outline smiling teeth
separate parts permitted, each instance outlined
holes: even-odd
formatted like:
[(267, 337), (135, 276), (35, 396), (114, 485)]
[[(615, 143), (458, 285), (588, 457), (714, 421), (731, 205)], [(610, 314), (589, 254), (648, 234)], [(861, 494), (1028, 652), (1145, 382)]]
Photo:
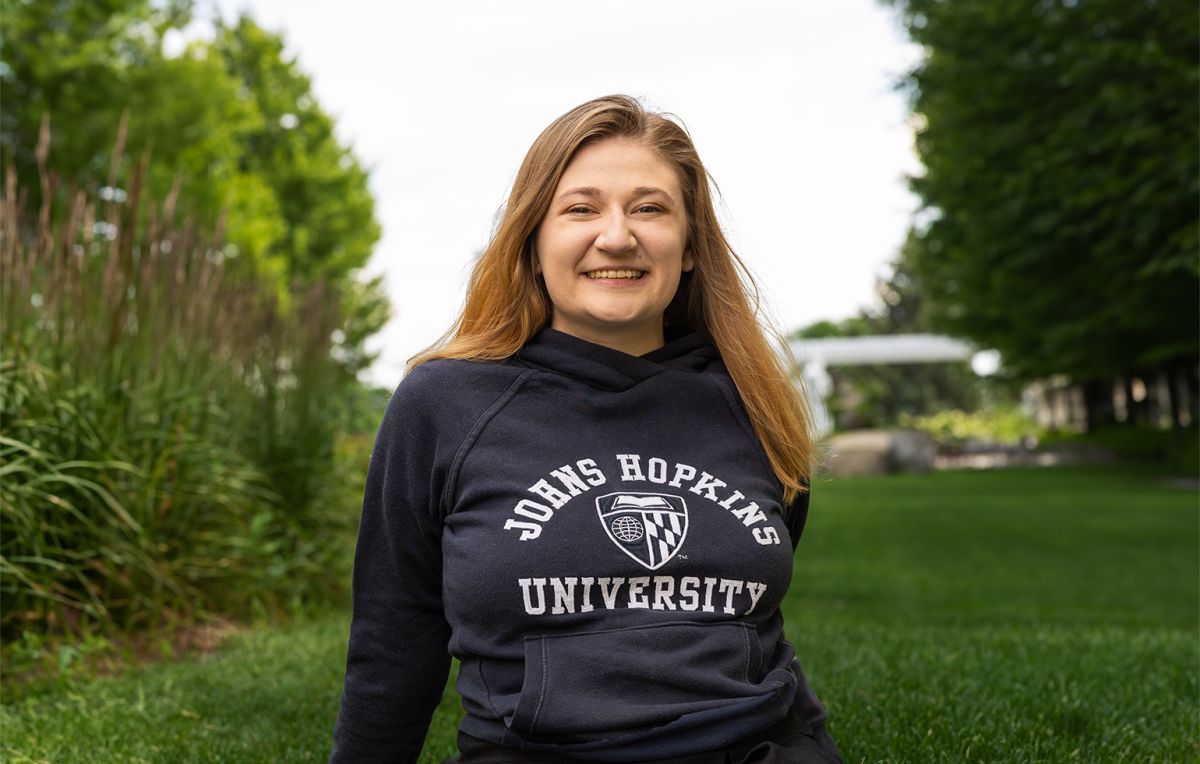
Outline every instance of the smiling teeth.
[(633, 279), (638, 279), (644, 274), (641, 271), (625, 269), (627, 270), (602, 270), (590, 272), (585, 275), (592, 279), (610, 278)]

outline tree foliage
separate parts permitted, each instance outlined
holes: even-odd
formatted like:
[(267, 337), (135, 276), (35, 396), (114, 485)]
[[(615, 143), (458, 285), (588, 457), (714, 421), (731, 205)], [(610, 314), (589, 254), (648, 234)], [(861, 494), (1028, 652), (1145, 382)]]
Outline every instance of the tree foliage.
[(308, 278), (322, 276), (336, 280), (364, 265), (380, 233), (364, 169), (350, 150), (340, 145), (334, 134), (334, 123), (311, 95), (311, 82), (284, 53), (284, 39), (258, 26), (245, 14), (232, 25), (221, 25), (213, 46), (226, 71), (248, 95), (258, 120), (241, 134), (240, 170), (264, 181), (273, 196), (282, 228), (270, 245), (272, 254), (287, 261), (290, 275)]
[(1027, 377), (1063, 372), (1083, 381), (1194, 356), (1200, 343), (1200, 267), (1197, 210), (1200, 206), (1198, 5), (1180, 0), (888, 0), (900, 9), (911, 36), (927, 54), (907, 80), (920, 123), (916, 146), (926, 173), (911, 180), (925, 207), (910, 262), (927, 295), (933, 326), (1000, 350), (1008, 370)]
[[(273, 278), (282, 297), (297, 281), (349, 284), (349, 274), (365, 265), (380, 234), (366, 171), (350, 149), (337, 141), (333, 121), (313, 96), (310, 80), (286, 54), (284, 40), (244, 15), (231, 24), (218, 22), (215, 39), (191, 42), (180, 55), (166, 56), (163, 42), (170, 30), (184, 28), (192, 16), (189, 0), (145, 0), (0, 0), (6, 34), (0, 64), (5, 107), (0, 116), (0, 148), (5, 164), (14, 167), (20, 185), (32, 192), (25, 209), (40, 209), (40, 181), (35, 153), (43, 114), (50, 114), (53, 137), (47, 169), (57, 177), (96, 190), (124, 173), (110, 165), (111, 156), (148, 157), (144, 192), (157, 199), (178, 196), (204, 228), (223, 219), (227, 252), (248, 259), (258, 273)], [(124, 146), (114, 149), (123, 115), (128, 115)], [(377, 282), (368, 302), (383, 299)], [(363, 300), (363, 286), (345, 287)]]

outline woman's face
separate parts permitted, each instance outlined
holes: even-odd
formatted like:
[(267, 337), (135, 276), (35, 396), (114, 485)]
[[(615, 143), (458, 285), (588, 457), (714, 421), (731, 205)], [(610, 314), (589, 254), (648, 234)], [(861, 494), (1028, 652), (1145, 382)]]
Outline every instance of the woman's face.
[(553, 305), (551, 328), (638, 355), (663, 345), (662, 322), (664, 310), (675, 295), (682, 273), (695, 267), (692, 255), (686, 249), (687, 217), (675, 167), (639, 142), (624, 138), (611, 138), (587, 145), (576, 154), (562, 176), (547, 213), (539, 225), (535, 243), (535, 272), (542, 273)]

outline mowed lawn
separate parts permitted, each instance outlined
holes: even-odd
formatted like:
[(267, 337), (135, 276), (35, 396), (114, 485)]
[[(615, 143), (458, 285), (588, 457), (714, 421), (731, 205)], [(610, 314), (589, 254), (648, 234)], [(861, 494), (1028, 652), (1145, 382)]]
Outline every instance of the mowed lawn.
[[(1168, 486), (1161, 477), (1123, 468), (1076, 468), (818, 480), (786, 610), (788, 629), (811, 681), (829, 709), (831, 729), (848, 762), (1191, 762), (1200, 757), (1200, 503), (1196, 490)], [(347, 623), (344, 615), (278, 630), (252, 632), (201, 659), (134, 670), (119, 678), (102, 678), (5, 702), (0, 719), (4, 762), (255, 762), (324, 761), (342, 678)], [(435, 719), (423, 761), (438, 762), (453, 754), (459, 700), (450, 689)]]

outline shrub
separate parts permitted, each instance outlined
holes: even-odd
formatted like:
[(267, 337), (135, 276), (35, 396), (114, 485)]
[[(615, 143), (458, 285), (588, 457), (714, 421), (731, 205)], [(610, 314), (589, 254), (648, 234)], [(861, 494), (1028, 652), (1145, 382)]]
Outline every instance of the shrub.
[(1013, 446), (1035, 441), (1044, 434), (1044, 430), (1017, 406), (1009, 406), (968, 413), (958, 410), (949, 410), (926, 416), (915, 417), (902, 414), (899, 419), (902, 426), (915, 428), (927, 432), (941, 447), (959, 447), (970, 441), (976, 441)]
[(157, 625), (167, 612), (187, 618), (210, 611), (263, 614), (333, 593), (342, 584), (358, 498), (357, 478), (335, 473), (340, 395), (358, 383), (330, 358), (330, 337), (340, 318), (335, 292), (321, 283), (296, 284), (284, 298), (220, 246), (220, 231), (200, 232), (189, 219), (177, 220), (175, 196), (148, 205), (139, 196), (144, 160), (115, 192), (116, 174), (107, 189), (57, 189), (55, 178), (43, 176), (42, 210), (29, 217), (10, 166), (5, 182), (0, 239), (0, 278), (3, 337), (0, 368), (0, 624), (7, 635), (30, 630), (132, 628)]

